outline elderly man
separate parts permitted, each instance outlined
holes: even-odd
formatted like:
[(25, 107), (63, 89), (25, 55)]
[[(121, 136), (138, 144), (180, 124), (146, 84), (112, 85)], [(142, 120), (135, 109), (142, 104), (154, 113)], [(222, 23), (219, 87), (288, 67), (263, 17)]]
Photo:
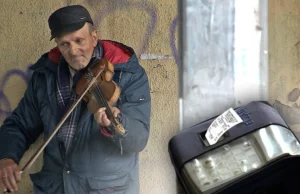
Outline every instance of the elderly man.
[(30, 68), (33, 73), (23, 98), (11, 115), (4, 122), (0, 129), (0, 187), (5, 190), (18, 191), (17, 182), (21, 181), (20, 169), (18, 164), (24, 153), (43, 131), (45, 139), (49, 137), (60, 120), (78, 97), (75, 91), (77, 82), (88, 68), (92, 68), (96, 60), (105, 58), (113, 64), (115, 73), (113, 79), (121, 89), (121, 93), (117, 101), (111, 109), (114, 116), (123, 126), (127, 133), (125, 137), (113, 132), (111, 121), (107, 116), (104, 107), (100, 108), (95, 112), (90, 112), (89, 105), (84, 101), (80, 102), (45, 149), (42, 171), (30, 175), (36, 194), (70, 194), (101, 193), (122, 193), (139, 194), (139, 183), (138, 164), (139, 152), (145, 148), (149, 137), (150, 103), (150, 93), (147, 75), (144, 70), (139, 64), (133, 49), (118, 42), (99, 40), (89, 13), (83, 6), (74, 5), (58, 9), (50, 16), (48, 21), (51, 32), (51, 40), (55, 39), (57, 47), (46, 53)]

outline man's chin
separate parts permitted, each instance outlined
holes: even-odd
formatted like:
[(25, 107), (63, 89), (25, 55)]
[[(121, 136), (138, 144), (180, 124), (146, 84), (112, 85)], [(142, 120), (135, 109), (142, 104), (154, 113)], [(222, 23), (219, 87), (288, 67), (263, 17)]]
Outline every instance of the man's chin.
[(80, 63), (74, 63), (70, 65), (73, 69), (77, 71), (82, 69), (86, 67), (87, 65), (88, 64)]

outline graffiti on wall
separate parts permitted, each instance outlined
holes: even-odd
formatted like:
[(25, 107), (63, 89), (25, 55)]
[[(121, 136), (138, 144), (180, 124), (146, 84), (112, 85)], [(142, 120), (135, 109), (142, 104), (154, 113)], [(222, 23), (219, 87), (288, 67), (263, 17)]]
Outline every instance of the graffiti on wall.
[[(92, 17), (94, 18), (94, 22), (97, 27), (101, 25), (104, 19), (110, 15), (118, 11), (123, 10), (127, 12), (131, 10), (140, 10), (149, 16), (149, 20), (144, 22), (145, 34), (140, 38), (140, 42), (136, 50), (138, 55), (146, 51), (152, 38), (158, 24), (158, 14), (156, 9), (155, 4), (144, 1), (138, 2), (121, 1), (101, 0), (85, 0), (79, 4), (86, 5), (91, 9), (97, 5), (105, 6), (105, 10), (97, 12)], [(27, 85), (29, 78), (29, 70), (25, 71), (25, 72), (19, 69), (11, 69), (4, 74), (0, 79), (0, 125), (4, 120), (5, 118), (11, 114), (13, 108), (11, 103), (10, 98), (5, 92), (5, 88), (8, 84), (8, 80), (13, 77), (17, 76)], [(179, 59), (176, 38), (176, 30), (178, 26), (178, 19), (176, 15), (170, 22), (169, 29), (167, 27), (166, 30), (169, 30), (169, 45), (176, 64), (179, 65)], [(72, 0), (66, 0), (66, 5), (72, 5)]]
[(11, 103), (9, 99), (9, 96), (5, 94), (4, 90), (8, 83), (9, 79), (13, 77), (16, 79), (16, 77), (21, 78), (22, 81), (27, 85), (27, 84), (29, 80), (29, 69), (25, 72), (19, 69), (12, 69), (8, 71), (4, 74), (4, 75), (0, 80), (0, 123), (2, 123), (5, 118), (10, 115), (12, 110)]

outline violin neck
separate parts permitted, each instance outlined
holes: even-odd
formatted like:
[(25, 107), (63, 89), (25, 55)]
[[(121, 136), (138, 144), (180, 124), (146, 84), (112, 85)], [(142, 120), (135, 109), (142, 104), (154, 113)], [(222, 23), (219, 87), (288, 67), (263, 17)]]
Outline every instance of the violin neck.
[(123, 136), (126, 136), (127, 134), (127, 133), (124, 128), (114, 117), (109, 105), (108, 104), (107, 100), (104, 97), (104, 96), (99, 87), (95, 87), (97, 88), (93, 90), (94, 95), (97, 100), (99, 105), (103, 107), (106, 107), (106, 111), (105, 111), (108, 118), (111, 122), (114, 127), (114, 130), (118, 133)]
[(108, 103), (103, 94), (100, 88), (98, 87), (97, 87), (93, 90), (93, 94), (97, 101), (100, 107), (105, 107), (106, 109), (105, 111), (108, 118), (110, 120), (113, 122), (114, 121), (114, 117), (109, 105), (108, 104)]

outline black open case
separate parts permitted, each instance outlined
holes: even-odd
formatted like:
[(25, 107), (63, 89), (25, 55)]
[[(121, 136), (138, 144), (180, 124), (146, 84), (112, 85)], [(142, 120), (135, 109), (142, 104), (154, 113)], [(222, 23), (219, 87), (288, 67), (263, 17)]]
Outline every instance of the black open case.
[[(190, 184), (183, 172), (183, 168), (188, 162), (221, 146), (229, 143), (248, 134), (250, 134), (260, 129), (270, 126), (279, 126), (287, 129), (291, 131), (289, 127), (275, 109), (269, 104), (265, 102), (256, 101), (235, 109), (238, 115), (242, 118), (243, 122), (228, 130), (216, 144), (209, 146), (205, 141), (205, 133), (216, 117), (207, 120), (181, 132), (172, 138), (169, 143), (169, 154), (177, 176), (184, 189), (187, 194), (192, 194), (196, 193), (203, 194), (211, 194), (211, 193), (226, 194), (300, 194), (300, 156), (296, 154), (296, 155), (285, 154), (266, 164), (262, 167), (249, 173), (230, 181), (230, 183), (222, 184), (214, 188), (204, 191), (201, 190)], [(298, 139), (295, 140), (299, 143)]]

